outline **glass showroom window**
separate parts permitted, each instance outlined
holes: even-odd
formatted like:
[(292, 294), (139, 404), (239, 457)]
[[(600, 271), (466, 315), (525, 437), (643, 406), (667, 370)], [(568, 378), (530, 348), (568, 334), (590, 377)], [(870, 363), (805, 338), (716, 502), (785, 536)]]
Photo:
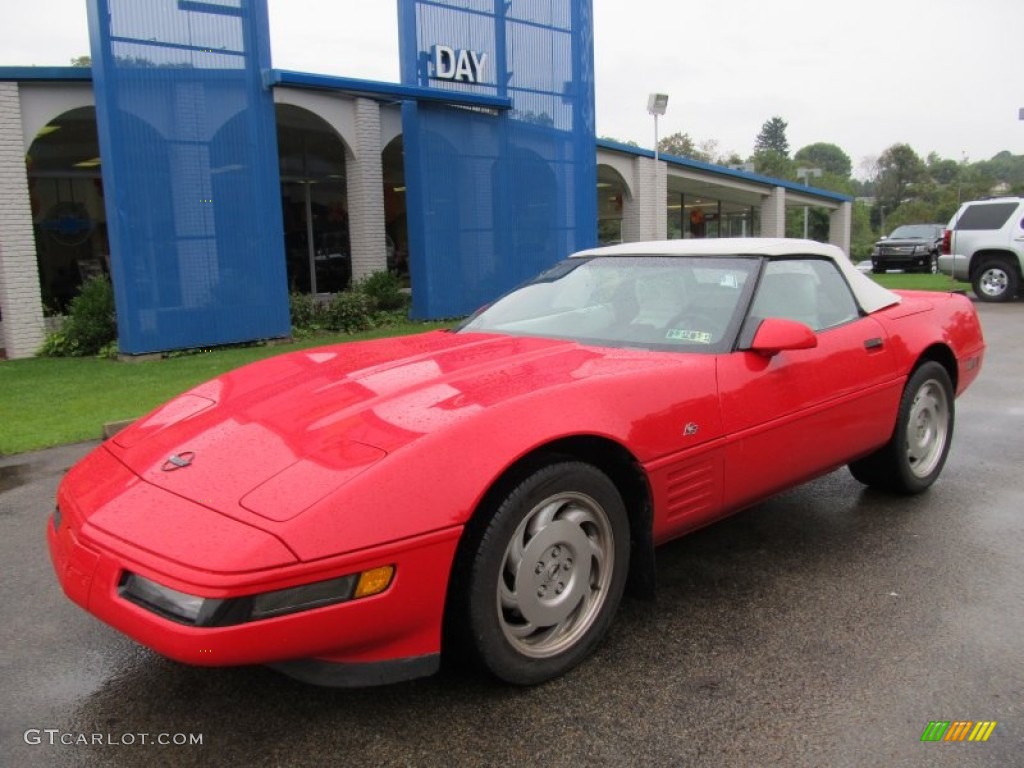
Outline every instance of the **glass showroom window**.
[(347, 201), (345, 146), (340, 137), (325, 121), (307, 110), (288, 105), (277, 105), (277, 120), (283, 218), (288, 282), (290, 291), (305, 293), (334, 293), (344, 289), (351, 279), (351, 255), (349, 243), (349, 221)]

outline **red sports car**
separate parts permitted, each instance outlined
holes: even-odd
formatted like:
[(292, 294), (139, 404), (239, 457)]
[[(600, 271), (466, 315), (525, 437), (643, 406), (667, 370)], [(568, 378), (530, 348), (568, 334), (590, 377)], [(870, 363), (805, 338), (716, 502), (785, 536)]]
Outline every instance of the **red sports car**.
[(181, 395), (94, 450), (63, 480), (48, 535), (53, 564), (66, 594), (93, 615), (162, 654), (195, 665), (267, 664), (305, 681), (336, 685), (369, 685), (426, 675), (438, 669), (442, 651), (472, 659), (504, 681), (531, 685), (564, 673), (586, 657), (606, 633), (629, 578), (639, 588), (653, 587), (654, 547), (844, 464), (863, 484), (914, 494), (931, 486), (943, 468), (954, 430), (954, 400), (979, 374), (985, 345), (973, 305), (961, 294), (887, 291), (856, 270), (837, 247), (796, 240), (720, 239), (628, 244), (578, 253), (449, 330), (289, 353), (228, 373)]

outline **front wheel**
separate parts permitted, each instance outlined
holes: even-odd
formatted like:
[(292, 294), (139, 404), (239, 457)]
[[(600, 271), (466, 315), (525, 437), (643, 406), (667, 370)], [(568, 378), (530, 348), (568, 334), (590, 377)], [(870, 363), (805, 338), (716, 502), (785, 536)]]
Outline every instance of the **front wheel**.
[(986, 302), (1005, 302), (1014, 298), (1018, 292), (1019, 284), (1019, 278), (1016, 270), (1006, 262), (999, 260), (985, 262), (974, 276), (971, 284), (978, 300)]
[(945, 368), (937, 362), (925, 362), (912, 374), (903, 393), (893, 436), (885, 446), (874, 453), (849, 465), (850, 471), (857, 480), (867, 485), (906, 494), (915, 494), (925, 491), (940, 475), (949, 451), (953, 434), (955, 406), (952, 384)]
[(519, 685), (537, 684), (563, 674), (588, 657), (606, 633), (622, 596), (629, 564), (629, 527), (623, 499), (609, 478), (593, 466), (578, 462), (557, 462), (541, 468), (521, 481), (497, 506), (488, 520), (467, 531), (468, 539), (454, 579), (460, 581), (453, 620), (463, 637), (461, 643), (483, 666), (500, 679)]

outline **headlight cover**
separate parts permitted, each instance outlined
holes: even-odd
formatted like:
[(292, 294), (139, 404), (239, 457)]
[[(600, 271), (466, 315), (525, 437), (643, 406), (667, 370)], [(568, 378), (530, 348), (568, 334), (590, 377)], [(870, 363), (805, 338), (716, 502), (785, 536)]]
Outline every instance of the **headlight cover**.
[(237, 598), (218, 599), (201, 597), (178, 591), (131, 572), (124, 571), (117, 590), (122, 598), (175, 622), (200, 627), (223, 627), (272, 618), (340, 603), (381, 593), (391, 585), (395, 569), (392, 564), (362, 572), (290, 588)]

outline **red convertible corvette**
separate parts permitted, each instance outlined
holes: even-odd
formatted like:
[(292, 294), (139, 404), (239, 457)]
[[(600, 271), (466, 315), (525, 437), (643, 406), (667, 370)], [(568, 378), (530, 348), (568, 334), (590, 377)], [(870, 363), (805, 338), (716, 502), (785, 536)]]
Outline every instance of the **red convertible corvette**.
[(722, 239), (629, 244), (578, 253), (449, 330), (289, 353), (228, 373), (179, 396), (95, 449), (64, 479), (47, 533), (53, 564), (67, 596), (98, 618), (169, 658), (196, 665), (268, 664), (299, 679), (330, 685), (370, 685), (430, 674), (453, 648), (507, 682), (531, 685), (564, 673), (589, 655), (609, 627), (627, 581), (652, 588), (655, 546), (845, 464), (860, 482), (900, 493), (921, 493), (940, 475), (953, 435), (954, 399), (978, 376), (985, 346), (971, 301), (958, 294), (888, 291), (860, 274), (835, 247), (797, 240)]

